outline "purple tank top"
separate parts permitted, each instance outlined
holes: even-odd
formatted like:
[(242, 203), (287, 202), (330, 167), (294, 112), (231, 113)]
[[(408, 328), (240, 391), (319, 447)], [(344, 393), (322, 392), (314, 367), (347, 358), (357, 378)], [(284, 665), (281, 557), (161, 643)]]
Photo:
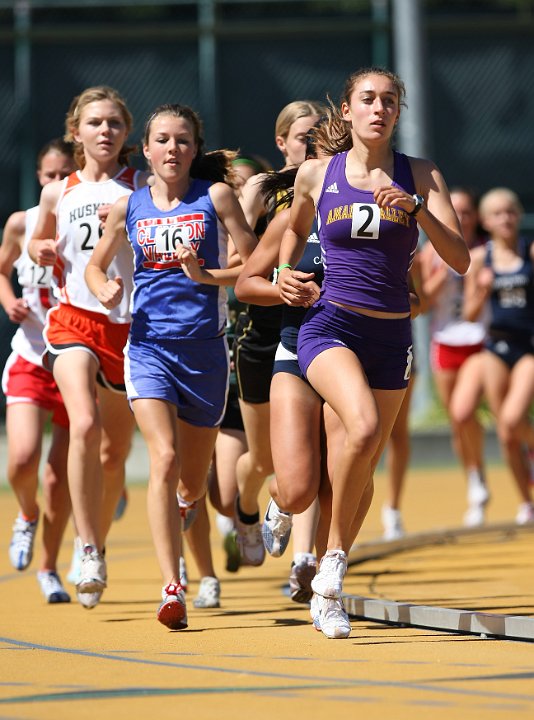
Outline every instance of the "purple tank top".
[[(343, 304), (390, 312), (406, 312), (410, 311), (407, 273), (411, 266), (418, 242), (418, 229), (416, 220), (400, 208), (386, 207), (381, 209), (376, 205), (372, 192), (358, 189), (349, 185), (345, 172), (347, 152), (334, 155), (327, 168), (322, 189), (317, 205), (317, 213), (324, 268), (324, 279), (322, 287), (322, 298)], [(412, 195), (416, 192), (408, 157), (400, 153), (394, 152), (394, 184)]]

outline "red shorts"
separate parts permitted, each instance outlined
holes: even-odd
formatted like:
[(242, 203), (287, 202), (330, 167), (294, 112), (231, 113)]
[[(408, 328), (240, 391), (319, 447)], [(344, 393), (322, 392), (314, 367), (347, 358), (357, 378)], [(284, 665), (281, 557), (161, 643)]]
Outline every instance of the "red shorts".
[(431, 367), (434, 372), (448, 370), (458, 370), (469, 356), (481, 351), (484, 346), (483, 342), (475, 345), (459, 346), (453, 346), (442, 344), (432, 340), (431, 347)]
[(48, 411), (52, 412), (52, 423), (65, 428), (69, 427), (68, 416), (60, 393), (51, 373), (47, 370), (26, 360), (20, 356), (13, 353), (8, 359), (5, 366), (2, 382), (7, 406), (19, 403), (28, 403)]
[(51, 370), (57, 356), (73, 349), (80, 348), (90, 352), (99, 363), (98, 380), (103, 386), (109, 389), (124, 392), (124, 357), (123, 350), (128, 337), (130, 325), (113, 323), (105, 315), (60, 303), (49, 311), (43, 334), (47, 348), (43, 358), (43, 364)]

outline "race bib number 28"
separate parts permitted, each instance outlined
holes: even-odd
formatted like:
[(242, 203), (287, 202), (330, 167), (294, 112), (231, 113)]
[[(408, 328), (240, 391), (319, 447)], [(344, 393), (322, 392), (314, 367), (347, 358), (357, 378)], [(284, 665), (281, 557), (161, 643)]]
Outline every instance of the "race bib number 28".
[(351, 237), (355, 239), (377, 239), (379, 236), (380, 212), (378, 205), (365, 203), (354, 203), (352, 206), (352, 218)]

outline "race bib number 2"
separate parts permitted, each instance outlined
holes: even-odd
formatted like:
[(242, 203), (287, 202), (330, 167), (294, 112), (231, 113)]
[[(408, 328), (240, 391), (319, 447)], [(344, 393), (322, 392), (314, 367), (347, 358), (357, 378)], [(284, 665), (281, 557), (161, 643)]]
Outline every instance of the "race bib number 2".
[(365, 203), (354, 203), (352, 206), (352, 218), (351, 237), (355, 239), (379, 239), (380, 210), (378, 205)]

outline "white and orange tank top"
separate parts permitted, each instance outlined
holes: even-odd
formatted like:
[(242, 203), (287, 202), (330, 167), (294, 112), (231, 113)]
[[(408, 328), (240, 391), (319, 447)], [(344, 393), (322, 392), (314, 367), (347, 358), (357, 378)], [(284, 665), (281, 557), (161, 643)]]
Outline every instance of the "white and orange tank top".
[(60, 302), (79, 308), (108, 316), (111, 322), (122, 324), (131, 322), (130, 307), (130, 298), (133, 287), (132, 281), (133, 263), (132, 251), (128, 243), (123, 244), (108, 269), (107, 275), (111, 278), (119, 276), (124, 280), (124, 294), (121, 303), (111, 310), (104, 308), (90, 291), (85, 281), (84, 272), (95, 245), (102, 233), (98, 211), (100, 205), (113, 204), (121, 197), (130, 195), (138, 186), (140, 172), (131, 168), (125, 167), (115, 177), (106, 181), (96, 182), (86, 181), (77, 170), (62, 181), (64, 184), (57, 207), (57, 247), (58, 257), (53, 273), (56, 296)]

